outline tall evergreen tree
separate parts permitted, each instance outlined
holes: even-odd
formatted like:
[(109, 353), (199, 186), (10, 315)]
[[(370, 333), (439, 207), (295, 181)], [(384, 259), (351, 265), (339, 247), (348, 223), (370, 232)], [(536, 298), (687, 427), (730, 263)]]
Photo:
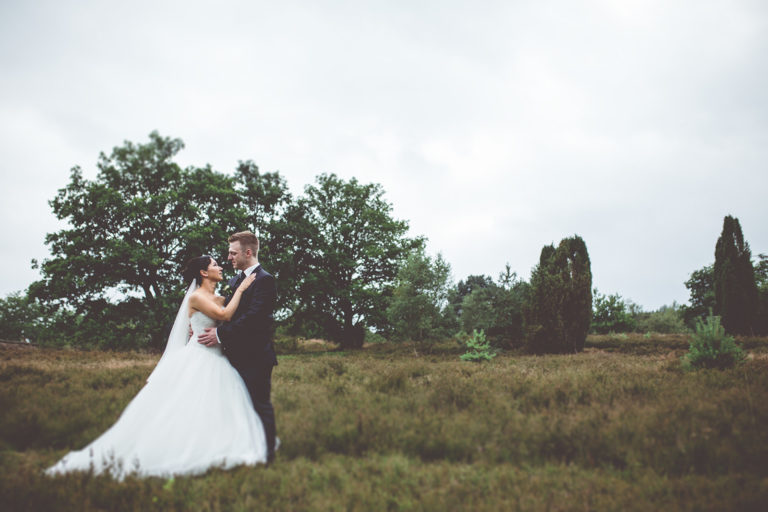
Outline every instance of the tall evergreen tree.
[(724, 218), (722, 233), (716, 243), (714, 271), (714, 286), (715, 296), (714, 313), (722, 317), (722, 324), (729, 334), (752, 334), (758, 303), (758, 293), (749, 245), (744, 239), (739, 220), (729, 215)]
[(551, 245), (545, 246), (542, 250), (539, 263), (532, 273), (530, 300), (526, 309), (526, 322), (529, 333), (529, 343), (532, 350), (538, 353), (569, 353), (582, 351), (590, 325), (592, 312), (592, 284), (591, 265), (586, 246), (582, 238), (576, 235), (574, 237), (563, 239), (556, 249)]
[(592, 312), (592, 283), (591, 264), (585, 243), (582, 238), (577, 235), (571, 238), (564, 239), (558, 248), (556, 256), (558, 260), (558, 267), (566, 285), (565, 298), (563, 305), (563, 317), (566, 335), (565, 345), (568, 349), (572, 346), (575, 352), (582, 351), (590, 327)]

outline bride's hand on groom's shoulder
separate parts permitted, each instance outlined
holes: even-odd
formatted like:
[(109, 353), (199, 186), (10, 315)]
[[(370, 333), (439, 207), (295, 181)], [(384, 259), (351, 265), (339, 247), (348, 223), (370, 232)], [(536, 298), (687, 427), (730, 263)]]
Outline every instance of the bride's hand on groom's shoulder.
[(244, 292), (248, 287), (252, 284), (256, 277), (255, 272), (253, 272), (244, 279), (238, 288), (240, 290)]

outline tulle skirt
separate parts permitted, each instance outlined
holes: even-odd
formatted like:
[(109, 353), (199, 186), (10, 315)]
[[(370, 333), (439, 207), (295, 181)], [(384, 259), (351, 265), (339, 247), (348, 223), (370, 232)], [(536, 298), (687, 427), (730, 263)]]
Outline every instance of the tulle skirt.
[(92, 469), (96, 474), (106, 472), (120, 480), (130, 473), (140, 476), (162, 476), (199, 474), (213, 467), (229, 468), (243, 464), (251, 465), (266, 462), (267, 450), (264, 431), (244, 383), (219, 348), (207, 348), (192, 341), (157, 368), (146, 385), (129, 404), (115, 424), (97, 439), (81, 450), (71, 452), (45, 472), (51, 475)]

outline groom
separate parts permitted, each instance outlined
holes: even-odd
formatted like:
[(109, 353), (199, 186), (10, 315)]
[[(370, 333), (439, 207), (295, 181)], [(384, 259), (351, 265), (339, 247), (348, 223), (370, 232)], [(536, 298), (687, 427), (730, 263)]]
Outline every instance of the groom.
[[(232, 262), (234, 268), (242, 271), (228, 282), (230, 290), (235, 290), (246, 276), (255, 273), (255, 280), (242, 295), (239, 306), (230, 321), (225, 322), (216, 328), (208, 328), (198, 338), (198, 342), (209, 347), (220, 345), (233, 366), (238, 371), (246, 385), (256, 411), (259, 415), (265, 430), (268, 453), (268, 463), (274, 459), (275, 451), (276, 431), (273, 406), (270, 399), (271, 387), (271, 373), (277, 362), (272, 339), (273, 335), (273, 316), (276, 300), (276, 286), (274, 277), (265, 271), (258, 262), (259, 239), (249, 231), (243, 231), (228, 237), (229, 247), (228, 260)], [(225, 299), (225, 306), (232, 299), (231, 291)]]

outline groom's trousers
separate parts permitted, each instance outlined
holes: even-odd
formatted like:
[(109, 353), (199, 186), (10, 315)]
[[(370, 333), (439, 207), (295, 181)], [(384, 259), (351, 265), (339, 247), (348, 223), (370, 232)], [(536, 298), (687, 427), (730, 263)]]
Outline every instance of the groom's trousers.
[(270, 364), (261, 364), (248, 368), (237, 368), (250, 394), (253, 405), (261, 420), (264, 428), (268, 452), (268, 462), (274, 458), (276, 438), (276, 430), (274, 410), (271, 400), (271, 374), (274, 367)]

